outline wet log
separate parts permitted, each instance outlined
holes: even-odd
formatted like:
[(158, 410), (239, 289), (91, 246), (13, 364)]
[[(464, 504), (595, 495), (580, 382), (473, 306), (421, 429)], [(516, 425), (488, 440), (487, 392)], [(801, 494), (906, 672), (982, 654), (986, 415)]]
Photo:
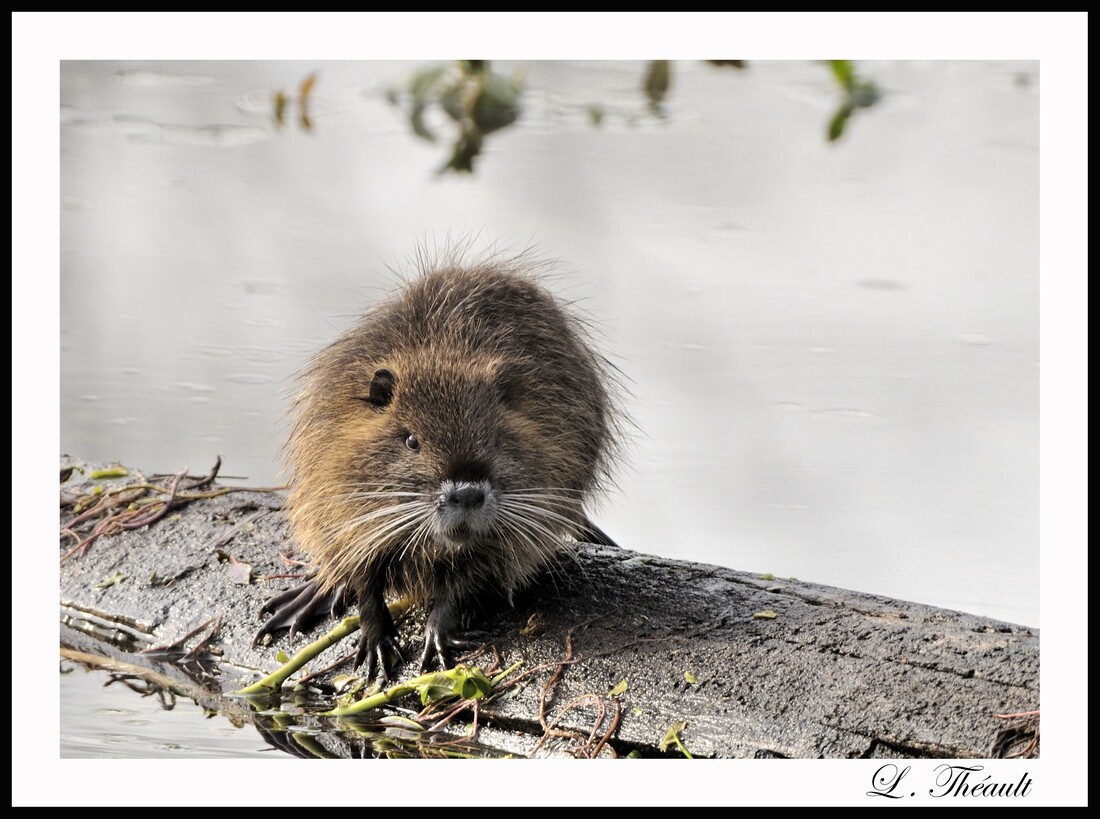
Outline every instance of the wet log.
[[(487, 648), (472, 664), (509, 666), (521, 660), (527, 683), (479, 706), (475, 754), (627, 754), (711, 757), (910, 757), (981, 758), (1021, 751), (1037, 729), (1033, 722), (1011, 723), (997, 716), (1033, 711), (1039, 708), (1039, 636), (1036, 630), (963, 613), (810, 583), (655, 557), (613, 547), (577, 543), (567, 559), (511, 607), (487, 607), (473, 625), (488, 632)], [(297, 719), (315, 730), (288, 735), (286, 723), (230, 694), (276, 669), (279, 650), (291, 655), (330, 626), (253, 648), (259, 606), (305, 571), (284, 558), (304, 558), (290, 538), (280, 491), (221, 491), (228, 483), (175, 475), (150, 480), (164, 492), (149, 491), (129, 514), (138, 527), (105, 533), (82, 548), (73, 548), (92, 531), (91, 505), (142, 479), (134, 471), (120, 478), (92, 479), (95, 466), (63, 457), (62, 498), (60, 575), (61, 642), (70, 656), (139, 671), (194, 698), (205, 707), (252, 720), (271, 743), (301, 756), (346, 756), (389, 752), (394, 746), (370, 738), (367, 748), (348, 739), (365, 733), (334, 730), (334, 720), (303, 707)], [(403, 654), (419, 657), (422, 615), (401, 625)], [(354, 638), (317, 661), (318, 669), (353, 649)], [(420, 674), (412, 661), (395, 670), (397, 681)], [(348, 665), (314, 678), (322, 693), (333, 674), (350, 672)], [(141, 652), (181, 641), (180, 649), (150, 654)], [(164, 510), (148, 500), (170, 496), (173, 504)], [(79, 498), (87, 509), (73, 512)]]

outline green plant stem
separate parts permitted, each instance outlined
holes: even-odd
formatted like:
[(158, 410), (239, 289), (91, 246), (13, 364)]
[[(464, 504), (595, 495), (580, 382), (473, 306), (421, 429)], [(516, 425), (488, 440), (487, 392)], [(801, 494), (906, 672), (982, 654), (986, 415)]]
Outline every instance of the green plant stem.
[(388, 689), (366, 697), (351, 705), (337, 708), (324, 712), (324, 716), (335, 716), (339, 717), (357, 714), (377, 708), (416, 691), (417, 687), (431, 682), (439, 672), (431, 672), (411, 679), (405, 682), (392, 686)]
[(679, 738), (677, 734), (673, 738), (676, 745), (682, 753), (687, 759), (694, 759), (693, 755), (688, 751)]
[(523, 665), (523, 661), (521, 660), (515, 663), (511, 666), (493, 677), (491, 681), (491, 684), (494, 688), (508, 676), (513, 672)]
[(360, 620), (358, 616), (351, 616), (346, 618), (335, 628), (318, 640), (303, 647), (290, 661), (268, 676), (235, 693), (241, 695), (254, 695), (271, 693), (278, 690), (289, 676), (327, 649), (359, 629)]
[[(366, 697), (351, 705), (336, 708), (329, 711), (323, 715), (340, 717), (353, 715), (374, 709), (393, 702), (409, 694), (413, 693), (420, 687), (431, 683), (439, 676), (440, 672), (431, 672), (390, 687), (390, 688)], [(522, 665), (522, 661), (518, 661), (507, 669), (493, 677), (490, 684), (494, 687)]]

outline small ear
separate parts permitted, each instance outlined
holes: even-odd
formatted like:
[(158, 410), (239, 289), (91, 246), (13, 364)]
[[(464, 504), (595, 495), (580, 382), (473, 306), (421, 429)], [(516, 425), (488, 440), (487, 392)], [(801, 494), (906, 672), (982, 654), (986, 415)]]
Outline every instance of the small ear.
[(391, 403), (396, 379), (391, 371), (383, 368), (376, 371), (370, 384), (369, 394), (364, 400), (376, 411), (380, 411)]

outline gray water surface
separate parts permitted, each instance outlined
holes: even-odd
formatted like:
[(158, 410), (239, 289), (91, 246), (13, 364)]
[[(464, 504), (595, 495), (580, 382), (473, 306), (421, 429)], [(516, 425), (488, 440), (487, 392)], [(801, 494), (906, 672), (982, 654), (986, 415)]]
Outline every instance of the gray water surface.
[(192, 700), (167, 693), (142, 691), (140, 680), (124, 680), (105, 671), (89, 669), (74, 663), (63, 662), (60, 680), (60, 740), (62, 757), (69, 759), (146, 759), (259, 758), (283, 755), (266, 744), (251, 723), (236, 726), (225, 716), (206, 713)]

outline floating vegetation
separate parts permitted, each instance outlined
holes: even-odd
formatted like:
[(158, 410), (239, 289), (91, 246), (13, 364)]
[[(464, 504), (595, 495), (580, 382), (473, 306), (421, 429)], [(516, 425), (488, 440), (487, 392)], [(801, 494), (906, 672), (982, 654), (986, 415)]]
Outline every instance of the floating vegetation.
[[(386, 92), (389, 102), (403, 111), (412, 133), (425, 141), (436, 143), (446, 138), (450, 143), (450, 155), (438, 169), (438, 173), (472, 173), (483, 149), (486, 136), (514, 124), (523, 112), (521, 103), (525, 88), (522, 70), (510, 76), (492, 72), (491, 62), (484, 60), (460, 60), (448, 64), (427, 66), (419, 69), (406, 81)], [(650, 60), (646, 64), (638, 87), (645, 102), (645, 115), (637, 108), (620, 112), (599, 101), (589, 102), (574, 109), (594, 127), (601, 127), (611, 115), (633, 125), (645, 117), (666, 118), (666, 107), (673, 85), (674, 63), (669, 60)], [(827, 61), (828, 69), (844, 93), (841, 105), (830, 121), (827, 132), (828, 141), (835, 141), (843, 135), (848, 121), (856, 110), (869, 108), (879, 100), (880, 92), (874, 83), (859, 76), (849, 60)], [(749, 64), (743, 60), (706, 60), (707, 65), (743, 71)], [(281, 124), (291, 100), (281, 90), (276, 99), (276, 120)], [(440, 131), (441, 118), (432, 116), (437, 111), (443, 113), (454, 128), (447, 138)], [(304, 83), (300, 96), (304, 108), (308, 88)]]
[(452, 141), (450, 158), (437, 170), (440, 174), (450, 172), (471, 173), (488, 134), (512, 125), (523, 111), (520, 102), (524, 86), (522, 73), (509, 77), (492, 72), (489, 60), (461, 60), (447, 66), (435, 66), (418, 71), (403, 89), (391, 89), (388, 95), (390, 102), (404, 110), (413, 133), (429, 142), (436, 142), (440, 138), (428, 124), (426, 117), (433, 108), (441, 109), (450, 119), (457, 129)]
[[(314, 72), (305, 77), (300, 83), (297, 96), (298, 104), (298, 124), (303, 130), (308, 131), (312, 130), (312, 121), (309, 115), (309, 99), (317, 81), (317, 74)], [(273, 103), (273, 115), (276, 126), (280, 130), (285, 126), (287, 118), (287, 112), (291, 104), (291, 97), (281, 89), (275, 92)]]
[(851, 61), (847, 60), (829, 60), (828, 64), (833, 76), (844, 92), (844, 97), (840, 107), (829, 122), (827, 133), (828, 141), (833, 142), (839, 139), (844, 133), (848, 121), (857, 109), (870, 107), (877, 103), (881, 95), (875, 84), (858, 76)]
[(655, 60), (648, 63), (644, 80), (643, 87), (651, 112), (660, 117), (665, 116), (662, 106), (671, 84), (671, 71), (670, 60)]

